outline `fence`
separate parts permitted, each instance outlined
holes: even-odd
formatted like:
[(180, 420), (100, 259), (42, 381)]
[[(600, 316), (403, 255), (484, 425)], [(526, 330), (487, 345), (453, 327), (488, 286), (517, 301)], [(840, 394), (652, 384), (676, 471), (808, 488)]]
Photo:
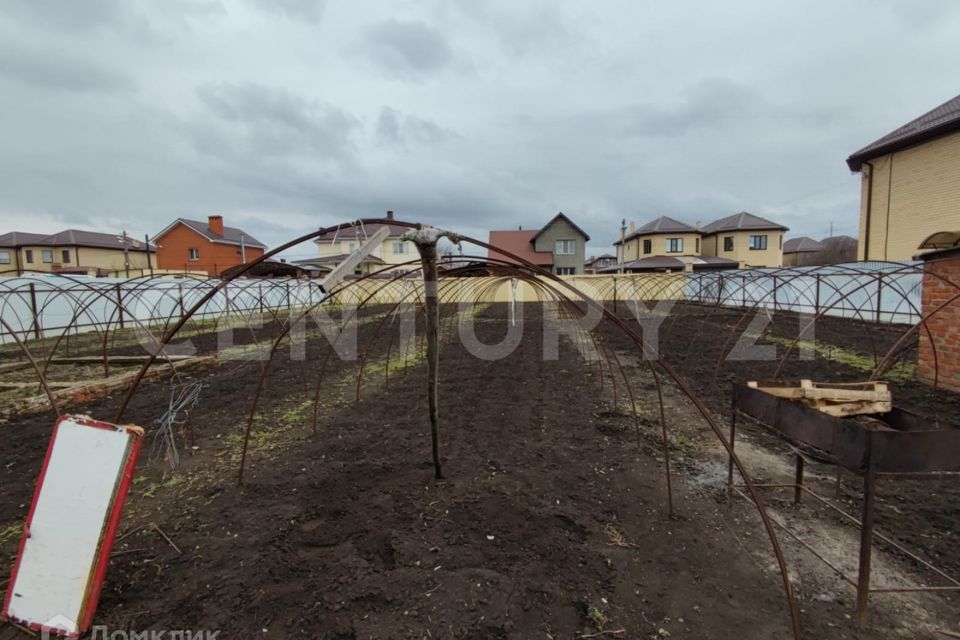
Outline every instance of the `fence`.
[(685, 283), (684, 299), (707, 304), (719, 304), (725, 306), (754, 307), (853, 318), (880, 323), (895, 323), (914, 324), (920, 320), (921, 311), (922, 264), (918, 263), (854, 263), (843, 265), (773, 269), (760, 269), (688, 274)]
[[(38, 339), (59, 334), (68, 329), (75, 333), (136, 325), (146, 326), (175, 320), (192, 307), (214, 287), (220, 284), (220, 280), (182, 278), (165, 278), (123, 279), (31, 275), (0, 280), (0, 343), (10, 342), (15, 334), (20, 339)], [(323, 295), (316, 281), (284, 279), (272, 280), (239, 279), (231, 282), (215, 296), (203, 304), (193, 318), (199, 321), (227, 316), (298, 308), (319, 302)]]
[[(721, 271), (571, 276), (562, 278), (593, 299), (606, 302), (682, 300), (712, 305), (767, 308), (774, 310), (815, 313), (887, 323), (915, 323), (919, 320), (922, 267), (917, 263), (857, 263), (846, 265)], [(164, 323), (179, 317), (222, 281), (213, 279), (155, 277), (123, 279), (36, 275), (0, 279), (0, 343), (10, 342), (14, 334), (23, 340), (61, 334), (65, 330), (78, 333), (89, 330)], [(202, 306), (193, 319), (200, 320), (240, 314), (300, 308), (320, 302), (324, 298), (317, 281), (288, 279), (236, 279)], [(532, 284), (505, 276), (446, 280), (444, 287), (469, 288), (471, 300), (494, 302), (541, 300), (541, 292)], [(418, 298), (419, 278), (401, 278), (390, 281), (375, 279), (357, 281), (340, 292), (336, 301), (347, 303), (391, 303)], [(449, 299), (459, 299), (455, 292)]]

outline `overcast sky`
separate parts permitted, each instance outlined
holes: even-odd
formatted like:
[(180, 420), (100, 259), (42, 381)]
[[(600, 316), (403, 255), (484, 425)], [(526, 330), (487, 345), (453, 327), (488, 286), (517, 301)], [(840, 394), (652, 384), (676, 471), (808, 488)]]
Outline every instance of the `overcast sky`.
[(338, 2), (334, 0), (94, 0), (72, 1), (4, 0), (0, 28), (0, 230), (51, 232), (70, 227), (153, 235), (176, 217), (202, 218), (216, 212), (271, 246), (324, 225), (394, 209), (401, 218), (443, 226), (485, 239), (489, 229), (539, 227), (561, 209), (592, 235), (591, 251), (609, 251), (622, 217), (641, 223), (662, 214), (693, 223), (745, 210), (786, 223), (793, 235), (824, 236), (833, 222), (837, 233), (856, 234), (860, 180), (843, 163), (850, 153), (960, 92), (960, 1), (701, 2), (478, 2)]

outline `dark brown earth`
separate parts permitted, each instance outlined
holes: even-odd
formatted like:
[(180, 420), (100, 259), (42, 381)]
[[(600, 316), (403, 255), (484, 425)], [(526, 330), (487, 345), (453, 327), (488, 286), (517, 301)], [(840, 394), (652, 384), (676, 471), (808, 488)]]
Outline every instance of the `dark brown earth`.
[[(284, 349), (274, 362), (255, 426), (251, 459), (243, 489), (236, 487), (239, 440), (261, 368), (254, 362), (229, 362), (203, 376), (202, 400), (190, 419), (196, 446), (174, 475), (144, 452), (95, 622), (114, 629), (220, 629), (222, 638), (486, 638), (667, 637), (728, 639), (789, 637), (789, 621), (779, 577), (755, 513), (743, 502), (726, 505), (721, 491), (701, 483), (697, 460), (710, 457), (713, 438), (674, 387), (667, 386), (668, 413), (675, 431), (675, 519), (666, 517), (663, 466), (653, 392), (644, 366), (625, 357), (636, 349), (616, 332), (603, 330), (604, 340), (621, 354), (641, 405), (641, 445), (638, 450), (631, 414), (612, 402), (610, 383), (600, 387), (598, 372), (565, 343), (558, 361), (543, 361), (540, 306), (526, 304), (523, 342), (508, 358), (490, 362), (472, 357), (452, 334), (442, 350), (440, 388), (445, 481), (432, 479), (422, 364), (391, 365), (388, 387), (376, 362), (386, 359), (387, 337), (374, 341), (376, 322), (361, 327), (361, 345), (372, 345), (360, 403), (355, 403), (356, 364), (331, 360), (321, 388), (322, 409), (317, 433), (312, 432), (312, 396), (326, 343), (309, 341), (306, 362), (292, 362)], [(47, 414), (0, 425), (0, 532), (23, 521), (54, 418)], [(747, 363), (723, 364), (719, 383), (708, 393), (721, 343), (716, 329), (702, 328), (698, 308), (686, 308), (672, 323), (661, 348), (725, 420), (723, 395), (731, 380), (757, 377)], [(954, 568), (960, 556), (955, 536), (925, 537), (939, 525), (955, 526), (960, 507), (950, 485), (905, 484), (884, 488), (881, 503), (896, 503), (913, 524), (896, 529), (899, 518), (881, 521)], [(801, 567), (798, 595), (805, 638), (914, 638), (900, 608), (877, 607), (869, 628), (859, 632), (851, 620), (852, 592), (835, 599), (818, 598), (824, 587)], [(166, 406), (169, 384), (152, 382), (139, 388), (124, 419), (150, 428)], [(895, 388), (916, 408), (940, 412), (957, 400), (906, 381)], [(823, 379), (865, 376), (823, 359), (789, 368), (789, 376)], [(838, 322), (816, 335), (868, 355), (863, 328)], [(483, 342), (497, 342), (505, 331), (505, 308), (496, 304), (481, 311), (475, 326)], [(932, 607), (938, 624), (958, 626), (947, 599), (938, 596)], [(96, 417), (112, 420), (116, 397), (80, 408)], [(0, 553), (11, 563), (17, 536), (0, 538)], [(13, 627), (0, 627), (0, 640), (23, 635)], [(709, 320), (732, 325), (740, 318), (734, 313)], [(829, 517), (811, 508), (811, 517)]]

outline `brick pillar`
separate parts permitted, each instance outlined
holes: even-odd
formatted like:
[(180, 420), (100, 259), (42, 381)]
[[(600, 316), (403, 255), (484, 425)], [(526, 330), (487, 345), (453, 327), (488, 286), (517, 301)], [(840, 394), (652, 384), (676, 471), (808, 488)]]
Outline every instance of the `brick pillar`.
[[(936, 365), (931, 342), (925, 330), (921, 327), (919, 334), (919, 341), (917, 375), (919, 379), (929, 383), (934, 381), (935, 370), (939, 369), (938, 386), (960, 393), (960, 300), (955, 300), (927, 320), (927, 326), (932, 336), (936, 351)], [(925, 265), (925, 272), (922, 288), (922, 312), (926, 315), (960, 292), (960, 255), (953, 254), (941, 259), (931, 259)]]

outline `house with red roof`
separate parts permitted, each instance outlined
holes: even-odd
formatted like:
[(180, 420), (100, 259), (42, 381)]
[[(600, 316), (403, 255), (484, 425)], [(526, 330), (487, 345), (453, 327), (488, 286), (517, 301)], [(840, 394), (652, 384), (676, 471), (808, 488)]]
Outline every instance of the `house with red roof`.
[(558, 275), (579, 275), (584, 273), (585, 257), (585, 245), (591, 238), (563, 212), (560, 212), (539, 229), (529, 230), (504, 230), (490, 231), (488, 244), (503, 251), (488, 250), (488, 259), (493, 263), (527, 266), (520, 260), (516, 260), (515, 256)]

